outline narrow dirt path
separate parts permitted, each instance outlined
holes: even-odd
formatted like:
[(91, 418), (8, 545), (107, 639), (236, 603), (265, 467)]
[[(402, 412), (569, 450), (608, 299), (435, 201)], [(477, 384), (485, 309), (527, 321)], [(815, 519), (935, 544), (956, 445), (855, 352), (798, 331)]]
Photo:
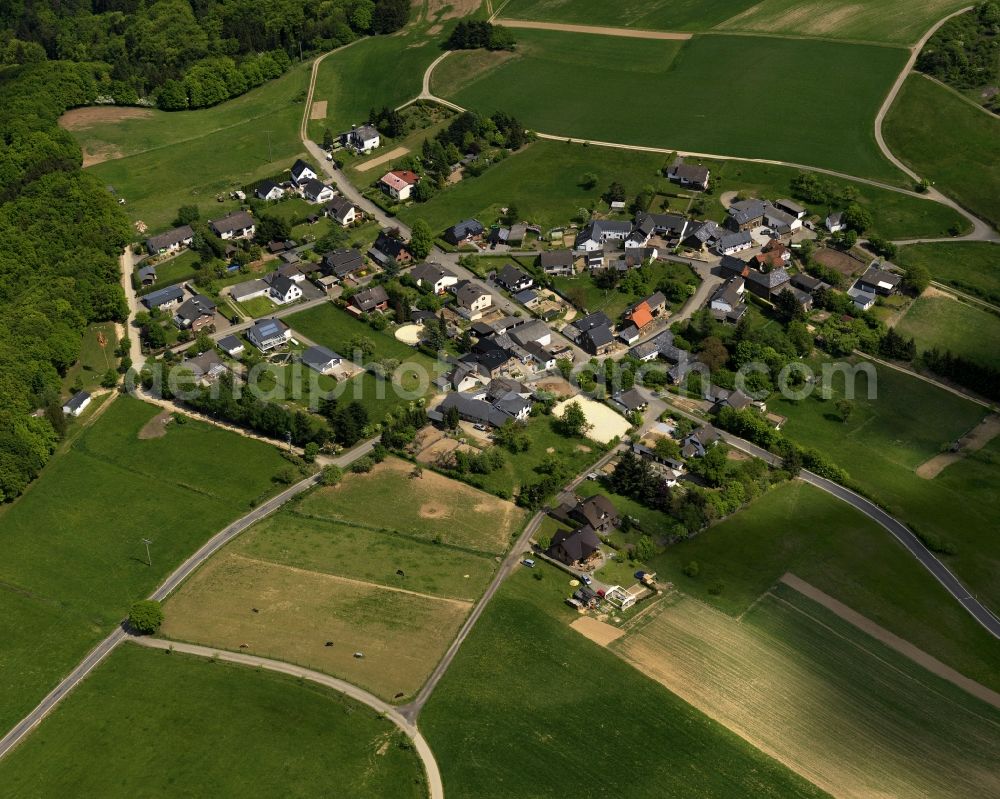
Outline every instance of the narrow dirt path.
[(287, 675), (314, 683), (342, 694), (373, 709), (393, 723), (413, 741), (415, 750), (420, 758), (426, 774), (430, 799), (444, 799), (443, 782), (431, 748), (418, 729), (392, 706), (369, 693), (349, 683), (315, 671), (268, 658), (213, 649), (207, 647), (152, 638), (130, 636), (128, 640), (145, 647), (176, 652), (233, 663), (252, 668), (266, 670)]

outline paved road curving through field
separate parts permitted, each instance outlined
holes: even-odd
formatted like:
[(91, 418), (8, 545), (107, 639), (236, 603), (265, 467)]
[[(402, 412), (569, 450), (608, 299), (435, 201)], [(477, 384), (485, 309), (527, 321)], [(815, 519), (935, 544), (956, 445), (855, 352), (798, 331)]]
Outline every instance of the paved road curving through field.
[(149, 648), (168, 650), (275, 672), (306, 680), (342, 694), (373, 709), (396, 725), (413, 742), (414, 747), (424, 766), (430, 799), (444, 799), (443, 784), (439, 769), (430, 746), (414, 724), (393, 706), (355, 685), (316, 671), (276, 660), (257, 656), (214, 649), (208, 647), (154, 638), (127, 636), (127, 640)]

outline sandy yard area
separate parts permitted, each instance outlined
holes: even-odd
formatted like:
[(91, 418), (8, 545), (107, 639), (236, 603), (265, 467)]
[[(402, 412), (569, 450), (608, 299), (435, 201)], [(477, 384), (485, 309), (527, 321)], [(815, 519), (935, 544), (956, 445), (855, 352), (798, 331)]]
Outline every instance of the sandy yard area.
[(405, 147), (398, 147), (384, 154), (368, 160), (356, 165), (355, 169), (360, 172), (368, 171), (375, 168), (380, 165), (407, 154), (410, 151)]
[(582, 616), (570, 623), (570, 627), (594, 642), (605, 647), (625, 634), (624, 630), (601, 621), (589, 616)]
[(394, 331), (394, 335), (397, 340), (412, 346), (417, 345), (421, 339), (421, 332), (425, 326), (416, 324), (408, 324), (399, 328)]
[(610, 27), (578, 25), (574, 24), (540, 22), (509, 19), (497, 19), (496, 24), (511, 28), (525, 28), (613, 36), (630, 38), (672, 40), (687, 40), (692, 38), (692, 33), (684, 33)]
[(916, 468), (917, 476), (929, 480), (934, 478), (948, 466), (961, 460), (969, 453), (977, 451), (984, 447), (1000, 433), (1000, 415), (990, 414), (960, 440), (958, 451), (942, 453), (934, 456)]
[(315, 100), (312, 105), (310, 111), (310, 120), (321, 120), (326, 118), (328, 101), (326, 100)]
[(172, 411), (165, 409), (151, 419), (141, 428), (136, 437), (141, 440), (147, 440), (162, 437), (166, 435), (166, 428), (172, 418)]
[(581, 396), (565, 400), (557, 404), (552, 411), (554, 416), (561, 417), (566, 406), (571, 402), (579, 402), (589, 423), (593, 426), (587, 435), (591, 439), (604, 443), (608, 443), (616, 437), (624, 437), (631, 426), (627, 420), (607, 406), (587, 397)]

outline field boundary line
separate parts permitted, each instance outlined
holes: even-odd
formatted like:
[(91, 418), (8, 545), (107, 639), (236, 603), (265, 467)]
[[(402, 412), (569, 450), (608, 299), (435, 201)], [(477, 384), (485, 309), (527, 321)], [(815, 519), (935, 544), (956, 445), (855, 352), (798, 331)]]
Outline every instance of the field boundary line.
[(1000, 306), (956, 288), (948, 284), (933, 280), (931, 280), (931, 285), (941, 291), (952, 295), (960, 300), (973, 304), (981, 306), (997, 314), (1000, 314)]
[(949, 92), (967, 104), (985, 114), (995, 120), (999, 117), (995, 114), (949, 85), (931, 75), (913, 69), (913, 74), (918, 75), (936, 84)]
[(686, 41), (692, 39), (695, 33), (685, 32), (662, 31), (634, 28), (622, 28), (611, 26), (597, 26), (552, 22), (536, 21), (504, 18), (494, 20), (496, 25), (517, 29), (531, 29), (618, 37), (657, 40), (665, 40)]
[(991, 402), (966, 393), (954, 387), (910, 369), (872, 355), (859, 350), (854, 350), (853, 354), (864, 359), (909, 375), (966, 400), (976, 404), (992, 412), (997, 412), (997, 407)]
[[(963, 675), (908, 641), (898, 636), (824, 592), (787, 571), (781, 578), (781, 582), (805, 598), (823, 607), (854, 628), (901, 655), (915, 665), (961, 689), (968, 694), (1000, 710), (1000, 694)], [(842, 639), (872, 656), (888, 667), (932, 691), (953, 704), (958, 704), (931, 686), (887, 661), (879, 655), (863, 645), (848, 638), (808, 612), (776, 594), (768, 592), (768, 596), (798, 612)], [(991, 719), (983, 719), (999, 729), (1000, 723)], [(982, 719), (980, 715), (966, 708), (972, 714)]]
[(443, 784), (437, 764), (430, 746), (414, 724), (407, 719), (394, 707), (368, 692), (350, 683), (316, 671), (269, 658), (232, 652), (198, 645), (171, 641), (163, 639), (129, 636), (127, 640), (144, 647), (218, 660), (252, 668), (259, 668), (308, 681), (342, 694), (371, 708), (389, 720), (413, 741), (418, 755), (424, 767), (431, 799), (444, 799)]
[(462, 606), (469, 609), (475, 601), (434, 595), (359, 579), (346, 577), (329, 573), (285, 564), (260, 558), (249, 557), (240, 553), (230, 552), (229, 557), (250, 563), (254, 563), (302, 574), (308, 574), (332, 581), (373, 588), (413, 596), (424, 599)]

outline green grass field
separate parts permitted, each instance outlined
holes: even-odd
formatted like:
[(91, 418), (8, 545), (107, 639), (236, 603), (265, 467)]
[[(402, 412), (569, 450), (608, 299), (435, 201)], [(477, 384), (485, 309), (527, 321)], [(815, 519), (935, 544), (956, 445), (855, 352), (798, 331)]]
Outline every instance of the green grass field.
[(1000, 303), (1000, 245), (987, 242), (938, 243), (910, 245), (901, 248), (895, 262), (901, 266), (924, 265), (934, 279), (996, 303)]
[[(841, 501), (805, 483), (795, 481), (777, 487), (741, 511), (693, 538), (669, 547), (649, 564), (663, 579), (672, 581), (683, 591), (731, 615), (741, 615), (788, 570), (963, 673), (1000, 691), (1000, 680), (993, 665), (1000, 656), (1000, 643), (990, 636), (945, 591), (930, 574), (883, 529)], [(693, 561), (700, 567), (696, 577), (688, 577), (682, 569)], [(717, 595), (708, 591), (721, 581), (723, 588)]]
[(552, 456), (563, 464), (567, 475), (573, 476), (600, 458), (599, 444), (589, 439), (581, 438), (566, 438), (554, 430), (552, 417), (540, 416), (527, 420), (525, 432), (532, 444), (528, 450), (516, 453), (504, 452), (505, 462), (500, 469), (485, 475), (471, 473), (461, 476), (462, 480), (491, 493), (504, 497), (514, 497), (521, 486), (538, 482), (543, 476), (536, 470)]
[(181, 654), (169, 654), (129, 644), (119, 648), (77, 688), (29, 738), (0, 763), (0, 781), (7, 796), (89, 796), (114, 797), (204, 795), (220, 797), (313, 797), (328, 791), (331, 785), (353, 797), (426, 797), (423, 768), (401, 731), (370, 709), (332, 691), (285, 676)]
[(845, 425), (832, 407), (842, 393), (843, 382), (835, 378), (832, 399), (823, 402), (817, 395), (798, 402), (777, 398), (770, 400), (768, 408), (789, 418), (783, 430), (791, 440), (819, 450), (848, 470), (850, 476), (902, 520), (919, 531), (936, 535), (954, 544), (958, 554), (942, 557), (979, 598), (994, 608), (1000, 609), (1000, 586), (994, 578), (1000, 566), (1000, 546), (995, 535), (994, 510), (1000, 500), (995, 464), (1000, 448), (998, 441), (948, 467), (931, 481), (916, 476), (915, 469), (975, 426), (986, 413), (981, 407), (896, 370), (878, 367), (877, 399), (868, 401), (865, 378), (859, 376), (853, 413)]
[(566, 574), (540, 563), (534, 570), (521, 569), (503, 584), (461, 649), (421, 715), (421, 728), (438, 758), (447, 794), (468, 799), (573, 796), (589, 799), (612, 796), (642, 799), (755, 796), (760, 797), (821, 796), (817, 789), (566, 625), (577, 615), (561, 603), (570, 592)]
[(173, 257), (155, 264), (157, 275), (157, 281), (152, 286), (139, 288), (139, 293), (144, 294), (161, 288), (188, 280), (194, 277), (198, 271), (195, 267), (201, 260), (200, 254), (193, 250), (187, 249)]
[(1000, 712), (853, 627), (820, 605), (781, 584), (737, 621), (689, 598), (662, 602), (610, 648), (678, 695), (834, 796), (930, 796), (953, 799), (993, 794), (1000, 757)]
[[(0, 661), (0, 728), (12, 727), (102, 637), (124, 617), (131, 602), (151, 592), (164, 576), (210, 536), (272, 491), (271, 478), (284, 461), (274, 448), (198, 422), (170, 426), (165, 437), (140, 440), (136, 435), (160, 409), (122, 396), (62, 454), (57, 457), (19, 500), (0, 510), (0, 638), (5, 642)], [(141, 538), (152, 538), (152, 567), (148, 566)]]
[(63, 379), (63, 386), (68, 390), (79, 378), (85, 390), (91, 390), (99, 387), (106, 370), (117, 366), (118, 360), (114, 353), (117, 343), (117, 329), (113, 322), (91, 324), (84, 332), (78, 361), (68, 369)]
[(125, 211), (133, 221), (142, 220), (153, 234), (170, 226), (179, 205), (198, 204), (205, 218), (221, 215), (237, 204), (231, 201), (216, 202), (216, 196), (290, 168), (302, 148), (297, 134), (303, 111), (303, 94), (308, 82), (308, 65), (294, 66), (287, 74), (241, 97), (209, 109), (171, 113), (154, 111), (151, 115), (72, 131), (84, 148), (102, 146), (115, 148), (120, 156), (87, 168), (127, 200)]
[(931, 296), (923, 296), (916, 299), (896, 326), (897, 331), (906, 336), (913, 336), (919, 352), (936, 346), (943, 350), (949, 350), (955, 354), (994, 368), (1000, 367), (1000, 352), (996, 346), (1000, 338), (1000, 317), (989, 311), (942, 294)]
[(922, 176), (932, 181), (937, 188), (994, 225), (1000, 224), (1000, 119), (982, 110), (978, 110), (946, 89), (919, 75), (910, 75), (886, 118), (884, 128), (885, 141), (895, 154)]
[[(872, 214), (873, 224), (870, 234), (892, 239), (901, 239), (909, 237), (946, 237), (955, 228), (964, 233), (971, 230), (971, 226), (961, 214), (945, 205), (929, 200), (825, 175), (817, 176), (840, 193), (849, 188), (856, 194), (856, 202)], [(710, 218), (723, 219), (726, 210), (721, 203), (721, 197), (725, 192), (734, 191), (773, 200), (792, 196), (791, 183), (800, 170), (776, 165), (731, 161), (716, 162), (699, 159), (697, 163), (703, 163), (711, 168), (715, 187), (712, 195), (707, 195)], [(824, 218), (833, 207), (803, 203), (813, 213)]]
[[(457, 53), (444, 62), (449, 70), (433, 77), (433, 92), (466, 107), (489, 113), (501, 109), (514, 114), (528, 126), (546, 133), (613, 142), (781, 160), (833, 169), (855, 175), (901, 183), (904, 177), (878, 152), (873, 133), (874, 116), (907, 55), (902, 49), (821, 41), (737, 36), (701, 36), (685, 42), (638, 39), (536, 30), (519, 30), (517, 55), (484, 72), (461, 77), (464, 54)], [(602, 114), (580, 97), (615, 97), (616, 111)], [(724, 111), (705, 98), (715, 90), (725, 92)], [(732, 75), (744, 75), (752, 71), (753, 79), (736, 89), (731, 85)], [(776, 104), (793, 124), (779, 124), (771, 110)], [(829, 74), (839, 75), (831, 86)]]
[(553, 287), (580, 309), (586, 308), (590, 313), (601, 309), (613, 320), (617, 319), (635, 302), (653, 293), (664, 280), (682, 282), (695, 289), (700, 281), (690, 268), (685, 265), (674, 262), (656, 262), (643, 268), (648, 277), (641, 291), (635, 293), (625, 292), (617, 288), (606, 291), (595, 285), (590, 272), (581, 273), (573, 277), (553, 277)]
[(409, 531), (378, 531), (360, 526), (311, 517), (291, 510), (278, 514), (252, 529), (236, 543), (233, 550), (247, 556), (317, 572), (322, 572), (435, 595), (472, 601), (478, 597), (491, 577), (496, 564), (491, 557), (456, 547), (444, 547), (415, 536)]
[[(613, 180), (624, 184), (629, 196), (634, 196), (647, 185), (665, 189), (667, 182), (659, 173), (665, 159), (662, 155), (609, 149), (539, 140), (492, 167), (479, 177), (466, 179), (424, 203), (403, 209), (399, 217), (409, 225), (418, 218), (426, 219), (434, 231), (442, 230), (461, 219), (473, 216), (488, 225), (498, 217), (501, 208), (515, 203), (522, 217), (546, 228), (567, 224), (583, 208), (599, 207), (608, 209), (599, 198)], [(589, 171), (599, 178), (594, 188), (586, 189), (581, 185), (583, 177)]]
[(412, 466), (407, 462), (392, 457), (381, 464), (368, 475), (347, 475), (340, 485), (314, 492), (299, 503), (298, 510), (304, 515), (340, 521), (372, 528), (393, 530), (426, 542), (434, 542), (478, 553), (498, 554), (506, 550), (512, 535), (519, 531), (524, 521), (524, 511), (510, 503), (475, 490), (458, 481), (451, 480), (428, 470), (420, 477), (411, 476)]
[(396, 107), (420, 94), (423, 72), (441, 52), (436, 37), (427, 34), (424, 26), (413, 26), (392, 36), (376, 36), (361, 40), (326, 57), (319, 68), (313, 101), (328, 101), (326, 120), (311, 120), (308, 126), (313, 140), (321, 141), (324, 128), (328, 127), (336, 134), (367, 122), (371, 108)]
[(952, 11), (963, 7), (963, 0), (928, 0), (915, 8), (904, 0), (869, 0), (863, 5), (844, 0), (797, 2), (793, 0), (661, 0), (626, 0), (613, 4), (592, 0), (512, 0), (506, 4), (496, 3), (501, 18), (659, 30), (692, 31), (719, 30), (836, 38), (905, 44), (915, 42), (934, 22)]

